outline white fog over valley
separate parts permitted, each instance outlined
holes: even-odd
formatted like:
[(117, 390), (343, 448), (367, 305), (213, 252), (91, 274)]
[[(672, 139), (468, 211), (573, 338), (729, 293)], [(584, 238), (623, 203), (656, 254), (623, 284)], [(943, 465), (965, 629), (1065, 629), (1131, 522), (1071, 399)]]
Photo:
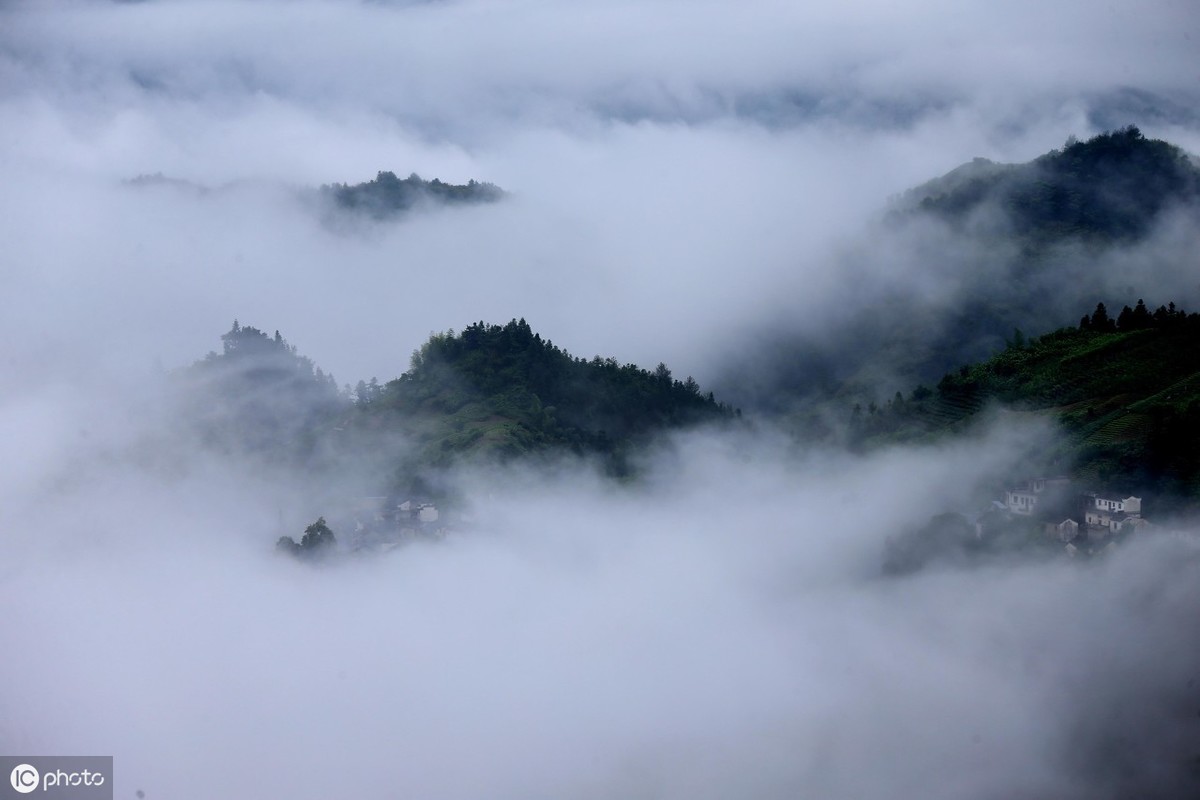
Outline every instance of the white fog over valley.
[[(113, 755), (115, 798), (960, 798), (1182, 798), (1200, 787), (1200, 538), (1184, 513), (1093, 558), (1013, 556), (886, 574), (888, 545), (942, 513), (986, 508), (1004, 482), (1071, 467), (1046, 458), (1063, 434), (1042, 416), (991, 409), (952, 437), (862, 449), (797, 439), (786, 415), (805, 386), (874, 372), (885, 398), (916, 386), (886, 350), (949, 335), (945, 316), (999, 276), (1018, 246), (886, 219), (905, 192), (978, 157), (1009, 165), (1126, 125), (1200, 154), (1200, 15), (1190, 2), (833, 3), (552, 0), (175, 0), (0, 3), (0, 449), (0, 755)], [(393, 492), (394, 462), (418, 448), (396, 431), (329, 423), (314, 440), (358, 442), (359, 451), (265, 464), (207, 440), (190, 421), (210, 397), (179, 377), (221, 344), (232, 322), (279, 334), (341, 387), (397, 379), (432, 333), (517, 319), (572, 355), (669, 369), (738, 409), (736, 423), (676, 427), (631, 454), (628, 475), (589, 455), (457, 462), (443, 472), (445, 533), (381, 552), (310, 563), (279, 554), (275, 542), (325, 516), (345, 544), (345, 504)], [(1037, 318), (1012, 322), (1034, 336), (1075, 322), (1099, 302), (1200, 305), (1195, 207), (1167, 208), (1137, 241), (1054, 251), (1063, 271), (1030, 279)], [(502, 188), (498, 202), (427, 204), (383, 220), (333, 209), (319, 186), (370, 182), (381, 172)], [(872, 350), (859, 322), (900, 316), (906, 329)], [(998, 341), (980, 333), (946, 369), (988, 357)], [(1025, 305), (1018, 286), (1005, 296), (1005, 312)]]

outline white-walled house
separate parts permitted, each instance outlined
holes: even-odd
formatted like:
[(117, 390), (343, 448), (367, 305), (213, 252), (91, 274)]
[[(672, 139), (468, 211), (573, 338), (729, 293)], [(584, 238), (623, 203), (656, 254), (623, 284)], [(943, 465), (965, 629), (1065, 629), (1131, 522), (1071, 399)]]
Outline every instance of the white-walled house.
[(1032, 478), (1005, 490), (1003, 503), (996, 503), (1010, 514), (1034, 518), (1042, 523), (1046, 535), (1062, 542), (1070, 542), (1083, 535), (1092, 542), (1104, 540), (1117, 533), (1144, 529), (1149, 524), (1141, 518), (1142, 498), (1136, 496), (1104, 495), (1094, 492), (1074, 493), (1070, 491), (1070, 479), (1064, 477)]
[(1144, 528), (1149, 525), (1148, 521), (1135, 514), (1102, 510), (1089, 509), (1085, 516), (1086, 523), (1090, 529), (1103, 531), (1107, 533), (1118, 533), (1124, 530), (1136, 530)]
[(1086, 494), (1085, 523), (1088, 527), (1089, 538), (1097, 539), (1126, 530), (1135, 530), (1145, 527), (1148, 523), (1140, 517), (1142, 499), (1135, 496), (1122, 498), (1108, 497), (1093, 493)]
[(1100, 510), (1092, 507), (1087, 509), (1085, 516), (1085, 523), (1090, 528), (1102, 528), (1111, 530), (1118, 529), (1124, 514), (1110, 511), (1106, 509)]
[(1133, 517), (1141, 514), (1141, 498), (1133, 496), (1122, 499), (1108, 498), (1097, 495), (1091, 495), (1093, 508), (1098, 511), (1106, 511), (1112, 513), (1123, 512)]
[(1029, 516), (1033, 514), (1043, 496), (1047, 491), (1051, 491), (1055, 496), (1060, 496), (1070, 483), (1070, 479), (1065, 477), (1053, 477), (1049, 478), (1035, 478), (1025, 482), (1005, 492), (1005, 506), (1011, 513)]
[(1005, 491), (1005, 506), (1011, 513), (1025, 515), (1032, 515), (1033, 511), (1036, 506), (1038, 498), (1036, 493), (1030, 489), (1022, 488), (1018, 488)]

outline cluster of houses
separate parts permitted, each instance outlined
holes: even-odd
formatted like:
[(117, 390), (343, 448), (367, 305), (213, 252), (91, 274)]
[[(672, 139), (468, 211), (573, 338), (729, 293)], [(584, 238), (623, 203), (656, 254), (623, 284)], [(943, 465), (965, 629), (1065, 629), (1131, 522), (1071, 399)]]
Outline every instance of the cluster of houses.
[(1068, 477), (1034, 478), (1006, 490), (1003, 503), (997, 501), (992, 505), (1011, 514), (1031, 518), (1042, 523), (1046, 535), (1062, 543), (1070, 555), (1076, 555), (1080, 544), (1111, 546), (1115, 535), (1147, 529), (1150, 524), (1142, 515), (1142, 499), (1135, 496), (1122, 497), (1087, 491), (1076, 491)]
[(342, 528), (347, 531), (345, 544), (351, 551), (374, 551), (385, 552), (420, 537), (440, 537), (445, 535), (446, 529), (435, 503), (410, 500), (396, 503), (388, 497), (358, 497), (350, 503)]

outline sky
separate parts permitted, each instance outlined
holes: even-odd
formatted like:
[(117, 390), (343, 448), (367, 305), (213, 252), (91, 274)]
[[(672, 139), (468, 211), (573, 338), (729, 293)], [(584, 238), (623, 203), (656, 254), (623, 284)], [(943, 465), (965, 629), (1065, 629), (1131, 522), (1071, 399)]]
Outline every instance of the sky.
[[(541, 333), (583, 357), (601, 354), (711, 380), (757, 321), (817, 315), (842, 289), (835, 253), (855, 242), (891, 196), (979, 155), (1000, 161), (1025, 161), (1105, 123), (1142, 125), (1146, 132), (1200, 152), (1200, 122), (1191, 109), (1200, 85), (1193, 54), (1197, 22), (1187, 3), (1114, 3), (1099, 11), (1086, 4), (860, 3), (842, 7), (774, 2), (594, 2), (157, 2), (6, 3), (0, 43), (0, 155), (8, 179), (2, 193), (7, 295), (27, 298), (5, 321), (5, 333), (56, 351), (101, 350), (132, 368), (185, 365), (214, 347), (233, 319), (282, 334), (343, 383), (396, 377), (431, 331), (524, 317)], [(431, 215), (348, 238), (326, 229), (292, 199), (291, 188), (371, 179), (380, 169), (455, 182), (490, 180), (514, 194), (503, 206)], [(156, 173), (224, 191), (203, 195), (168, 188), (134, 191), (121, 181)]]
[[(305, 477), (248, 473), (203, 453), (163, 456), (174, 423), (161, 395), (160, 376), (216, 350), (233, 320), (280, 333), (341, 383), (397, 377), (430, 332), (522, 317), (558, 346), (717, 382), (766, 329), (810, 332), (893, 285), (944, 299), (941, 278), (871, 237), (889, 198), (977, 156), (1012, 163), (1125, 123), (1200, 153), (1200, 13), (1183, 1), (847, 3), (517, 0), (486, 2), (167, 0), (121, 2), (0, 2), (0, 392), (0, 591), (0, 752), (114, 754), (118, 797), (211, 797), (312, 797), (1043, 797), (1170, 796), (1197, 753), (1197, 543), (1186, 536), (1146, 542), (1094, 566), (1051, 563), (880, 579), (877, 564), (886, 538), (958, 504), (1007, 470), (1041, 433), (999, 425), (962, 444), (857, 457), (829, 452), (796, 454), (768, 429), (738, 437), (689, 435), (649, 465), (642, 489), (615, 489), (581, 465), (553, 478), (474, 476), (479, 535), (329, 570), (298, 569), (269, 552), (281, 525), (296, 534), (316, 513)], [(367, 181), (382, 169), (452, 182), (493, 181), (511, 194), (498, 205), (433, 210), (348, 230), (328, 225), (302, 192), (325, 183)], [(182, 183), (132, 187), (130, 179), (159, 173)], [(870, 269), (848, 271), (846, 255), (867, 249)], [(1186, 268), (1164, 266), (1183, 286)]]

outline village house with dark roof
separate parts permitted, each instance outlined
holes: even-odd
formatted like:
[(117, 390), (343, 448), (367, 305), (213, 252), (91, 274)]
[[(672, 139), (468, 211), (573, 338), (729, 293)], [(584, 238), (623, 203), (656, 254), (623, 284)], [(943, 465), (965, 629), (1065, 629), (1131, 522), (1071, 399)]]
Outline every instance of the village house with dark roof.
[(1070, 479), (1065, 477), (1035, 478), (1006, 489), (1003, 507), (1009, 514), (1031, 518), (1041, 522), (1046, 536), (1072, 548), (1069, 553), (1079, 552), (1077, 545), (1083, 542), (1098, 544), (1107, 540), (1111, 544), (1111, 536), (1146, 529), (1151, 524), (1141, 516), (1143, 500), (1139, 497), (1102, 494), (1093, 491), (1077, 492), (1072, 490)]

